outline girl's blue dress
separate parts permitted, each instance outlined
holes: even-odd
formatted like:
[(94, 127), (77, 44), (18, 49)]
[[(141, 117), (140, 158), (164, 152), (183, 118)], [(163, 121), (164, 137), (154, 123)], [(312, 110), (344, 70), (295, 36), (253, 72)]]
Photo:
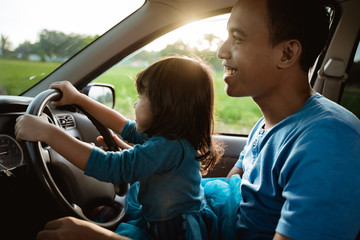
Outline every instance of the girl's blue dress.
[(129, 237), (133, 239), (204, 239), (219, 239), (218, 222), (217, 217), (209, 206), (205, 206), (203, 210), (191, 213), (185, 213), (166, 221), (154, 222), (150, 222), (145, 219), (141, 212), (141, 204), (137, 201), (137, 197), (139, 189), (139, 183), (137, 182), (131, 186), (126, 196), (126, 222), (121, 223), (115, 231), (120, 235)]
[[(115, 232), (133, 239), (219, 239), (223, 234), (219, 229), (223, 228), (227, 222), (236, 222), (228, 217), (235, 215), (238, 204), (232, 206), (232, 191), (229, 187), (234, 185), (230, 179), (229, 183), (224, 179), (212, 179), (215, 180), (201, 183), (200, 164), (195, 158), (198, 154), (189, 142), (183, 139), (177, 140), (170, 140), (160, 136), (154, 136), (149, 139), (143, 134), (136, 131), (136, 124), (128, 121), (122, 133), (123, 139), (136, 144), (132, 149), (116, 152), (106, 152), (97, 148), (93, 149), (85, 169), (85, 174), (92, 176), (100, 180), (117, 184), (122, 182), (133, 183), (126, 196), (126, 213), (124, 222), (119, 225)], [(228, 235), (234, 228), (226, 232)]]
[[(139, 183), (135, 183), (129, 190), (126, 197), (126, 223), (121, 223), (115, 232), (121, 235), (132, 237), (134, 239), (155, 239), (148, 234), (149, 230), (145, 231), (144, 229), (153, 228), (151, 231), (155, 231), (159, 228), (163, 228), (158, 232), (169, 230), (173, 233), (172, 237), (167, 239), (178, 239), (179, 233), (185, 230), (186, 234), (183, 239), (218, 239), (229, 240), (236, 239), (236, 223), (239, 204), (241, 200), (240, 187), (241, 180), (239, 175), (235, 175), (230, 178), (207, 178), (202, 180), (201, 184), (204, 188), (207, 204), (204, 210), (196, 214), (184, 214), (178, 219), (168, 222), (166, 226), (160, 226), (156, 224), (149, 225), (147, 221), (141, 216), (141, 206), (137, 200)], [(187, 226), (182, 226), (184, 221)], [(218, 218), (218, 222), (213, 220)], [(208, 233), (204, 230), (209, 230)], [(167, 234), (167, 237), (172, 236)]]

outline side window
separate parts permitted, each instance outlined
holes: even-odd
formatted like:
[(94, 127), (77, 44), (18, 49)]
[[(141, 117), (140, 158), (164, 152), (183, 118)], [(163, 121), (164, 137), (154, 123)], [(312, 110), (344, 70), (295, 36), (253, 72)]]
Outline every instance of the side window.
[(137, 95), (134, 83), (134, 79), (137, 73), (154, 62), (166, 56), (179, 55), (196, 56), (201, 58), (213, 67), (213, 76), (215, 88), (215, 127), (217, 132), (226, 134), (247, 135), (255, 123), (261, 116), (261, 112), (251, 98), (232, 98), (226, 95), (224, 89), (222, 60), (217, 58), (217, 51), (221, 44), (227, 37), (226, 25), (230, 14), (226, 14), (191, 23), (171, 32), (155, 40), (134, 54), (118, 63), (114, 67), (98, 77), (95, 81), (114, 85), (116, 93), (115, 109), (130, 119), (134, 119), (133, 103), (137, 100)]
[(345, 85), (340, 102), (340, 104), (352, 112), (359, 118), (360, 118), (360, 45), (358, 41), (357, 47), (351, 67), (348, 79), (346, 81)]

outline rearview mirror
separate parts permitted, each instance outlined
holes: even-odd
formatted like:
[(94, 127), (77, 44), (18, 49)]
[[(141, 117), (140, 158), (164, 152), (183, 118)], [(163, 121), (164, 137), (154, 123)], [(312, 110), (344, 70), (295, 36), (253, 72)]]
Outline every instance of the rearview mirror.
[(107, 106), (111, 108), (113, 108), (115, 103), (115, 91), (113, 86), (108, 84), (98, 83), (88, 84), (85, 88), (81, 89), (83, 93), (92, 99)]

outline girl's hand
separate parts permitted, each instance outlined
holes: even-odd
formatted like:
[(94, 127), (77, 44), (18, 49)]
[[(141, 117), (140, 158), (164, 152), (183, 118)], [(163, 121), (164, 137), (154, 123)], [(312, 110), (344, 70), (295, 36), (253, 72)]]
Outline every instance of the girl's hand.
[(37, 116), (27, 114), (21, 116), (16, 119), (15, 130), (15, 132), (16, 140), (21, 141), (19, 140), (34, 141), (39, 141), (46, 142), (47, 136), (49, 132), (50, 127), (51, 127), (55, 126), (48, 122), (47, 115), (44, 114), (39, 117)]
[[(126, 142), (121, 139), (116, 135), (114, 135), (112, 136), (115, 142), (120, 149), (129, 149), (133, 147), (129, 145)], [(98, 142), (105, 144), (104, 139), (102, 136), (98, 136), (97, 139)], [(106, 148), (101, 147), (102, 149), (107, 150)]]
[(62, 92), (62, 96), (60, 100), (56, 101), (54, 101), (51, 103), (55, 106), (67, 105), (72, 104), (77, 104), (78, 102), (79, 97), (83, 95), (69, 82), (67, 81), (59, 81), (61, 82), (56, 82), (52, 84), (51, 84), (50, 88), (54, 89), (58, 89)]

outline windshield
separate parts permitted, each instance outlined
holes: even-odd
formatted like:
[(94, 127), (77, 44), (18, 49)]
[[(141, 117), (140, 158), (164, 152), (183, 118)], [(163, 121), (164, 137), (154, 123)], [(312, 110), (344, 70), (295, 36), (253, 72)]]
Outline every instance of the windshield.
[(70, 0), (57, 1), (41, 0), (33, 1), (21, 0), (3, 1), (1, 5), (0, 26), (0, 95), (19, 95), (43, 79), (71, 57), (104, 33), (113, 26), (136, 10), (143, 4), (145, 0), (108, 0), (104, 1)]

